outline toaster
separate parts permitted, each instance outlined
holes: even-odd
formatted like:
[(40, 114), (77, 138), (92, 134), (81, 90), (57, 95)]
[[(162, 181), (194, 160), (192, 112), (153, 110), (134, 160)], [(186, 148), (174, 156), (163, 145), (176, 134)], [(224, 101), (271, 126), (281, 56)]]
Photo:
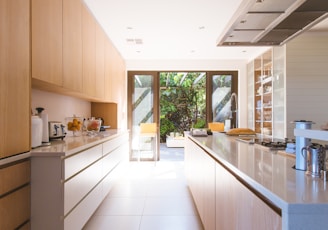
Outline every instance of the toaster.
[(62, 122), (54, 121), (49, 121), (49, 140), (58, 139), (64, 139), (66, 135), (66, 131), (65, 126)]

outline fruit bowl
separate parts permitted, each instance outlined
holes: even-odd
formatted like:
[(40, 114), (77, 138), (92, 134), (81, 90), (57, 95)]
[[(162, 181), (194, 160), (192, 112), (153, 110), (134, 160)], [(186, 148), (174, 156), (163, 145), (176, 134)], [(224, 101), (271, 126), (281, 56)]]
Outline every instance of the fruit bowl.
[(92, 118), (86, 121), (86, 129), (88, 132), (89, 133), (94, 134), (99, 132), (100, 131), (101, 123), (102, 123), (100, 119), (96, 119)]
[(67, 131), (68, 131), (72, 132), (73, 136), (80, 136), (82, 134), (83, 118), (79, 117), (78, 117), (72, 116), (74, 117), (69, 117), (65, 118), (66, 123), (67, 127)]

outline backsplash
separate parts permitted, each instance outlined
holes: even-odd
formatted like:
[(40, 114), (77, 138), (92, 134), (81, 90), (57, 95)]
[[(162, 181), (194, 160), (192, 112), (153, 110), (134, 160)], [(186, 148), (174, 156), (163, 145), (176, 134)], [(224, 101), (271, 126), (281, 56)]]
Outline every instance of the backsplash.
[(35, 107), (42, 107), (46, 110), (43, 112), (48, 114), (49, 121), (57, 121), (64, 122), (66, 117), (71, 117), (74, 115), (82, 117), (91, 117), (91, 103), (87, 101), (80, 99), (72, 97), (54, 93), (39, 90), (35, 89), (32, 89), (31, 96), (31, 108), (33, 111), (33, 113), (36, 113)]

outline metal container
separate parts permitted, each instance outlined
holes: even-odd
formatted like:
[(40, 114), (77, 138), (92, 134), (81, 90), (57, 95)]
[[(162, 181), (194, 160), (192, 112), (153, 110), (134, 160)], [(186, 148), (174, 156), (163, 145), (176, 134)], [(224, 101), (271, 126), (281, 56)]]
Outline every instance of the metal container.
[[(295, 168), (298, 170), (303, 170), (303, 171), (307, 170), (307, 154), (303, 155), (302, 154), (302, 149), (307, 146), (310, 145), (311, 141), (311, 139), (303, 137), (297, 136), (296, 137), (296, 146), (295, 150), (296, 156), (296, 161)], [(314, 124), (315, 123), (311, 121), (299, 120), (291, 123), (295, 123), (295, 128), (298, 129), (311, 129), (312, 124)]]
[(306, 173), (307, 175), (311, 175), (313, 177), (320, 177), (320, 175), (321, 171), (326, 170), (325, 164), (326, 160), (326, 152), (325, 147), (319, 144), (314, 143), (310, 145), (303, 148), (302, 149), (302, 156), (307, 155), (307, 169)]
[(38, 116), (32, 116), (31, 119), (31, 147), (34, 148), (41, 146), (42, 142), (42, 121), (40, 117)]

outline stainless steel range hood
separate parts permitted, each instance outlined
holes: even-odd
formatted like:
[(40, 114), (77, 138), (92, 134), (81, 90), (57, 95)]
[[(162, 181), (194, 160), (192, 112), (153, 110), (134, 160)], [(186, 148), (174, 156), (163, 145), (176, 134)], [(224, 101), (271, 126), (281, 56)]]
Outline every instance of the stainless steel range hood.
[(328, 0), (243, 0), (240, 7), (217, 42), (217, 46), (270, 46), (281, 45), (304, 31), (305, 31), (324, 19), (328, 16)]

